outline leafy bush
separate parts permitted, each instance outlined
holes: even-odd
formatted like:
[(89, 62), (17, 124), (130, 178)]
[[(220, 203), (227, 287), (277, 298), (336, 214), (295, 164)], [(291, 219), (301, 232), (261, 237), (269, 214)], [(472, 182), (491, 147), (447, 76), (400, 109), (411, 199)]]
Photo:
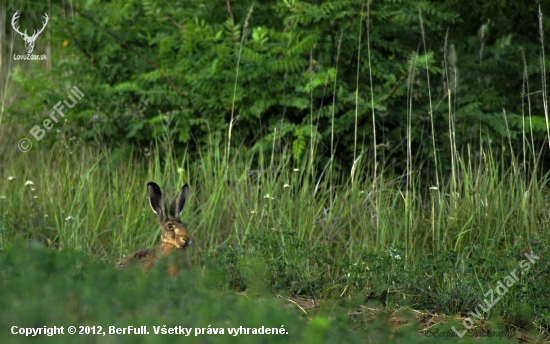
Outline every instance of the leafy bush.
[[(344, 166), (352, 166), (356, 142), (358, 153), (372, 149), (374, 133), (384, 161), (403, 161), (407, 145), (405, 141), (407, 126), (412, 126), (411, 142), (421, 161), (433, 155), (432, 136), (442, 160), (440, 168), (447, 169), (449, 165), (449, 112), (456, 116), (454, 125), (458, 151), (469, 145), (474, 152), (485, 139), (500, 141), (510, 137), (518, 148), (517, 134), (532, 132), (535, 140), (544, 139), (545, 124), (542, 118), (543, 105), (536, 91), (541, 87), (537, 15), (534, 6), (517, 1), (511, 7), (506, 4), (472, 4), (461, 1), (387, 1), (331, 0), (319, 4), (308, 1), (226, 2), (209, 1), (172, 3), (151, 0), (140, 2), (76, 2), (71, 16), (64, 15), (69, 10), (60, 4), (53, 4), (51, 36), (51, 69), (18, 67), (12, 75), (27, 100), (13, 104), (11, 120), (29, 125), (36, 122), (34, 114), (47, 114), (58, 101), (66, 99), (66, 90), (77, 84), (86, 96), (66, 117), (67, 122), (57, 129), (85, 140), (100, 140), (109, 144), (128, 142), (146, 147), (167, 130), (176, 138), (176, 147), (208, 144), (215, 137), (225, 137), (231, 125), (234, 145), (270, 150), (274, 141), (291, 148), (295, 161), (300, 161), (311, 144), (320, 148), (315, 155), (331, 156), (334, 152)], [(531, 89), (530, 99), (520, 97), (526, 85)], [(528, 115), (529, 130), (525, 130), (523, 114)], [(543, 12), (548, 13), (550, 4), (541, 4)], [(520, 11), (521, 15), (510, 15), (510, 8)], [(374, 110), (376, 129), (371, 123)], [(504, 121), (503, 108), (508, 122)]]

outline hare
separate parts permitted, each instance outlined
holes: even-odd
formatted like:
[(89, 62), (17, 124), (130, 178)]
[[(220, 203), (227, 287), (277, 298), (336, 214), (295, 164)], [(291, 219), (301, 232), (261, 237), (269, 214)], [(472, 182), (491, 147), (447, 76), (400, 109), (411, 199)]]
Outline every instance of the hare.
[(170, 275), (175, 275), (178, 271), (178, 265), (176, 261), (183, 261), (190, 267), (190, 261), (187, 249), (191, 244), (191, 239), (187, 231), (186, 225), (178, 219), (181, 212), (185, 204), (188, 192), (188, 185), (186, 184), (182, 187), (171, 202), (168, 215), (166, 213), (165, 204), (160, 187), (155, 182), (149, 182), (147, 186), (149, 196), (150, 204), (153, 210), (158, 216), (159, 222), (162, 228), (161, 239), (161, 243), (156, 247), (135, 252), (121, 260), (116, 266), (121, 270), (126, 266), (135, 262), (147, 270), (151, 269), (154, 265), (161, 257), (174, 253), (175, 260), (171, 260), (168, 267)]

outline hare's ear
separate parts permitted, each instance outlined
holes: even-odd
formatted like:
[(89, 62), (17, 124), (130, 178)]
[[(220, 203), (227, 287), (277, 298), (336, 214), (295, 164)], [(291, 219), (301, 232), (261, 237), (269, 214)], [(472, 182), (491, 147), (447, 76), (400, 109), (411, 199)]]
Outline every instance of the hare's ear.
[(160, 188), (157, 184), (153, 182), (149, 182), (147, 185), (149, 196), (150, 204), (152, 209), (158, 216), (160, 222), (163, 222), (165, 219), (165, 213), (164, 202), (162, 197), (162, 193)]
[(174, 198), (171, 203), (170, 208), (170, 216), (177, 219), (179, 216), (185, 204), (188, 192), (188, 186), (189, 185), (185, 184)]

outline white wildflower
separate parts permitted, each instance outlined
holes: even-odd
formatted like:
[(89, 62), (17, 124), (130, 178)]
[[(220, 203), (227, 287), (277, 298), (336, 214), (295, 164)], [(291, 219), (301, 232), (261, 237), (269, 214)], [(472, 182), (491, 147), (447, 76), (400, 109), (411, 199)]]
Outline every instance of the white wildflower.
[(35, 185), (33, 181), (29, 180), (28, 179), (25, 183), (25, 187), (26, 186), (30, 185), (33, 186)]
[(74, 220), (74, 217), (70, 216), (69, 216), (65, 218), (65, 221)]
[(12, 181), (16, 179), (16, 177), (14, 176), (9, 176), (8, 179), (8, 181)]

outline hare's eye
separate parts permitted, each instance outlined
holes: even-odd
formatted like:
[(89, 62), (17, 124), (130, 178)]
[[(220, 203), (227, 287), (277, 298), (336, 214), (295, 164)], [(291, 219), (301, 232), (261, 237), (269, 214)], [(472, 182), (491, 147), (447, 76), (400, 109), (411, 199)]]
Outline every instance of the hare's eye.
[(168, 230), (173, 231), (174, 229), (173, 224), (172, 223), (168, 223)]

